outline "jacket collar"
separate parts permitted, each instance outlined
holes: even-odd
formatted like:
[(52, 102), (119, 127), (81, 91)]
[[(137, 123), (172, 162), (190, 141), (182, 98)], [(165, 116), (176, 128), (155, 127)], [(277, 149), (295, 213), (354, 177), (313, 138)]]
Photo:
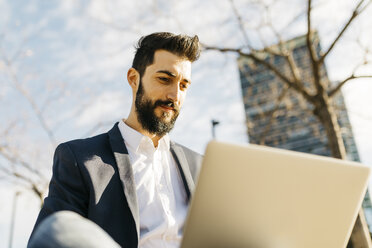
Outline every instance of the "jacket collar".
[[(128, 151), (126, 147), (117, 122), (112, 129), (108, 132), (110, 144), (118, 167), (119, 175), (123, 188), (126, 199), (134, 220), (136, 225), (137, 235), (139, 241), (140, 228), (139, 219), (139, 209), (134, 178), (133, 172), (129, 157)], [(182, 148), (174, 142), (170, 141), (170, 150), (175, 160), (183, 182), (187, 196), (187, 200), (189, 201), (194, 190), (195, 186), (189, 167), (187, 160)]]
[(118, 126), (117, 122), (112, 129), (108, 132), (110, 144), (118, 167), (119, 175), (123, 188), (126, 199), (134, 220), (136, 225), (137, 235), (139, 241), (140, 228), (139, 221), (139, 209), (138, 204), (135, 184), (134, 177), (130, 161), (128, 152)]
[(178, 145), (172, 141), (170, 141), (170, 150), (175, 160), (183, 182), (186, 192), (187, 196), (187, 200), (189, 201), (193, 192), (194, 192), (195, 184), (191, 174), (189, 166), (185, 155), (182, 148)]

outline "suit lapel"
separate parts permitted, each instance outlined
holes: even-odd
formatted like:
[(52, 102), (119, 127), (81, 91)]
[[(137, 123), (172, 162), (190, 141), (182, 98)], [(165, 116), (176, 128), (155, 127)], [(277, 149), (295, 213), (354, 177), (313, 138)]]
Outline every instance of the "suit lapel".
[(119, 176), (123, 186), (125, 196), (129, 207), (136, 225), (137, 235), (139, 241), (140, 228), (139, 221), (139, 210), (136, 191), (135, 183), (132, 168), (130, 161), (128, 152), (118, 126), (118, 122), (108, 133), (111, 146), (118, 168)]
[(185, 188), (188, 200), (190, 200), (190, 198), (193, 191), (194, 193), (195, 184), (191, 174), (187, 160), (185, 155), (181, 147), (171, 141), (170, 144), (170, 149), (173, 156), (175, 160), (182, 178), (183, 183)]
[[(108, 132), (110, 144), (118, 167), (119, 175), (120, 179), (122, 183), (125, 196), (129, 207), (136, 225), (137, 235), (139, 241), (140, 228), (139, 221), (139, 209), (137, 197), (136, 189), (132, 167), (130, 161), (128, 152), (118, 126), (117, 122), (112, 129)], [(186, 157), (181, 147), (171, 141), (170, 144), (170, 150), (175, 160), (183, 182), (187, 196), (187, 199), (190, 200), (192, 192), (194, 191), (195, 185), (189, 167)]]

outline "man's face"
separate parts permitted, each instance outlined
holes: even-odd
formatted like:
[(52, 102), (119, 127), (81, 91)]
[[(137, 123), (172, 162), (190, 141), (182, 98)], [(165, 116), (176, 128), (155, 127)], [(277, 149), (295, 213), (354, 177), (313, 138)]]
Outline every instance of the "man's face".
[(191, 82), (191, 62), (167, 51), (163, 50), (157, 50), (154, 55), (154, 61), (152, 65), (147, 66), (145, 72), (140, 81), (139, 87), (136, 95), (135, 104), (138, 120), (146, 131), (161, 136), (167, 133), (172, 129), (179, 114), (179, 112), (185, 98), (187, 89)]

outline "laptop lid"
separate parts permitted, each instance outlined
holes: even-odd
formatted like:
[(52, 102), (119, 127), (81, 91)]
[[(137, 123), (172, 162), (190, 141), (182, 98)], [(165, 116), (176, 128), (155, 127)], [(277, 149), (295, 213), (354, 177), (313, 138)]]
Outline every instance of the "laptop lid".
[(185, 227), (181, 248), (221, 247), (282, 248), (310, 248), (319, 247), (336, 248), (345, 247), (349, 238), (367, 187), (370, 169), (358, 163), (257, 145), (241, 145), (229, 144), (213, 141), (208, 144), (194, 195), (191, 204)]

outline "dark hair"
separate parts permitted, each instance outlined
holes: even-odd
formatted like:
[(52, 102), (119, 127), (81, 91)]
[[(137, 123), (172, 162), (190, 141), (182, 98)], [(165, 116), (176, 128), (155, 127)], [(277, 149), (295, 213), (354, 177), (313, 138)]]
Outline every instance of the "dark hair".
[(141, 77), (142, 77), (144, 73), (147, 66), (153, 64), (154, 54), (157, 50), (165, 50), (169, 52), (173, 53), (188, 60), (192, 62), (196, 61), (200, 55), (200, 47), (199, 40), (198, 36), (191, 37), (186, 35), (177, 35), (167, 32), (158, 32), (145, 36), (141, 37), (136, 46), (136, 51), (132, 66), (134, 68), (138, 71)]

